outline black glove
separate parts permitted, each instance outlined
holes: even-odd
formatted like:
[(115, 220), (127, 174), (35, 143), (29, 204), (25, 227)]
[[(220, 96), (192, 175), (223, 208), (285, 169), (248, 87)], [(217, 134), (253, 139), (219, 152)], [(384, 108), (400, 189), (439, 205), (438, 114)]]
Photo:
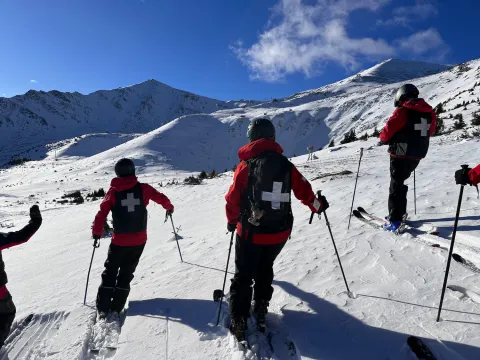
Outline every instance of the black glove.
[(464, 185), (468, 185), (466, 184), (472, 185), (472, 183), (468, 175), (470, 170), (472, 169), (468, 168), (466, 170), (462, 169), (458, 170), (455, 172), (455, 176), (456, 184)]
[(172, 210), (167, 210), (166, 213), (166, 217), (172, 216), (173, 212), (174, 214), (174, 209), (170, 209)]
[(238, 225), (235, 224), (227, 223), (227, 228), (228, 232), (234, 232), (236, 230), (236, 226)]
[(40, 211), (38, 205), (33, 205), (30, 209), (30, 216), (31, 220), (37, 220), (37, 221), (42, 219)]
[(319, 199), (322, 205), (319, 211), (320, 212), (322, 212), (329, 208), (329, 204), (325, 196), (323, 196), (323, 195), (319, 197)]
[(95, 240), (100, 240), (101, 236), (101, 235), (92, 234), (92, 238)]

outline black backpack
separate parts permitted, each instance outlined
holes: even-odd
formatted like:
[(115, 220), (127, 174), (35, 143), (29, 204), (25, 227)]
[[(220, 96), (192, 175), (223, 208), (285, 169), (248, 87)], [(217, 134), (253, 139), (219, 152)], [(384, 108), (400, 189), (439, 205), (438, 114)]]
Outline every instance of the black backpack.
[(293, 224), (293, 216), (291, 208), (291, 179), (292, 165), (288, 159), (281, 154), (275, 151), (268, 151), (260, 154), (258, 156), (247, 161), (248, 171), (248, 185), (243, 197), (242, 206), (242, 228), (247, 230), (250, 240), (253, 233), (260, 234), (273, 234), (283, 232), (292, 228)]

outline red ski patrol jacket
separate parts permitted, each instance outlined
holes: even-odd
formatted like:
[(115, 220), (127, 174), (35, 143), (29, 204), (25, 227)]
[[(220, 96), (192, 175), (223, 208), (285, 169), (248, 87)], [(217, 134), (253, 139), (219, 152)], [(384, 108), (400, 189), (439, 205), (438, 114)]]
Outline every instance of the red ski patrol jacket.
[[(22, 244), (28, 241), (36, 232), (40, 227), (42, 223), (42, 219), (41, 215), (37, 215), (39, 216), (32, 217), (29, 223), (25, 227), (18, 231), (5, 233), (0, 232), (0, 299), (4, 298), (8, 293), (6, 286), (8, 281), (7, 276), (5, 270), (5, 266), (2, 257), (2, 250), (18, 245)], [(35, 205), (31, 208), (37, 207)], [(38, 206), (37, 209), (38, 212)]]
[(480, 164), (474, 168), (469, 171), (469, 177), (473, 185), (476, 185), (480, 183)]
[[(105, 197), (95, 218), (92, 230), (93, 235), (101, 236), (103, 234), (104, 224), (109, 213), (115, 205), (116, 201), (116, 193), (125, 191), (134, 188), (138, 182), (136, 175), (122, 178), (117, 177), (112, 180), (110, 187)], [(115, 228), (111, 243), (119, 246), (133, 246), (145, 244), (147, 240), (147, 232), (146, 230), (134, 233), (115, 233)], [(163, 194), (159, 192), (150, 185), (141, 183), (140, 185), (144, 204), (146, 207), (151, 200), (158, 204), (162, 205), (165, 210), (173, 210), (174, 208), (169, 199)]]
[[(241, 161), (237, 167), (234, 176), (233, 183), (225, 197), (226, 201), (226, 211), (227, 221), (231, 224), (237, 224), (237, 234), (242, 236), (242, 226), (239, 220), (241, 212), (242, 201), (242, 197), (248, 185), (248, 169), (247, 160), (253, 158), (266, 151), (275, 151), (283, 154), (283, 150), (279, 144), (274, 141), (265, 139), (260, 139), (244, 146), (239, 150), (238, 155)], [(314, 207), (315, 195), (309, 182), (300, 173), (293, 164), (292, 166), (291, 177), (291, 187), (296, 198), (309, 207), (311, 211), (316, 212), (322, 207), (318, 199), (317, 206), (320, 205), (317, 209)], [(252, 241), (255, 244), (275, 244), (285, 242), (291, 233), (291, 229), (282, 232), (273, 234), (253, 234)]]
[[(396, 108), (392, 115), (387, 122), (379, 137), (382, 142), (390, 145), (391, 148), (396, 148), (391, 143), (396, 141), (399, 136), (403, 137), (404, 142), (411, 143), (408, 145), (409, 149), (406, 153), (414, 153), (419, 151), (415, 148), (420, 146), (421, 138), (414, 138), (413, 129), (413, 125), (409, 123), (410, 117), (416, 114), (427, 113), (431, 120), (429, 131), (429, 137), (434, 134), (436, 127), (436, 115), (431, 106), (422, 99), (414, 99), (402, 103), (400, 107)], [(405, 158), (420, 160), (424, 154), (420, 157), (416, 156), (402, 156), (397, 154), (389, 148), (389, 152), (392, 157)], [(410, 126), (413, 130), (408, 130)], [(425, 141), (429, 141), (425, 137)]]

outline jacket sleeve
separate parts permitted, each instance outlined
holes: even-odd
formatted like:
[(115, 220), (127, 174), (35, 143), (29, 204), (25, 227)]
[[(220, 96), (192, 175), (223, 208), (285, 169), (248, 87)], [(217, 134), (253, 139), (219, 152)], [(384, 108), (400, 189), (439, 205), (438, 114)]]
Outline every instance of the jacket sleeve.
[(96, 215), (95, 218), (92, 230), (92, 234), (100, 236), (104, 233), (104, 224), (106, 220), (109, 213), (113, 207), (115, 202), (115, 192), (111, 187), (107, 193), (104, 199), (100, 205), (100, 209)]
[(3, 233), (0, 232), (0, 250), (6, 249), (10, 247), (15, 246), (27, 242), (36, 232), (40, 227), (42, 223), (42, 218), (37, 218), (31, 220), (25, 227), (20, 230), (15, 232)]
[(476, 167), (469, 171), (469, 177), (473, 185), (476, 185), (480, 183), (480, 165), (477, 165)]
[(430, 132), (430, 136), (433, 136), (436, 130), (436, 126), (437, 120), (436, 114), (433, 110), (431, 113), (431, 121)]
[(292, 173), (291, 175), (292, 189), (296, 198), (301, 201), (304, 205), (308, 206), (312, 212), (317, 212), (321, 209), (322, 205), (320, 201), (316, 197), (308, 180), (304, 177), (301, 174), (296, 167), (292, 164)]
[(234, 175), (233, 182), (229, 189), (229, 190), (225, 197), (226, 203), (226, 214), (228, 223), (233, 224), (237, 224), (239, 220), (241, 208), (242, 199), (242, 195), (247, 187), (248, 185), (248, 168), (245, 162), (241, 162), (237, 167)]
[(398, 131), (402, 129), (406, 125), (407, 119), (407, 109), (401, 108), (397, 108), (387, 122), (380, 135), (380, 140), (384, 143), (388, 143)]
[(174, 206), (171, 203), (168, 197), (161, 193), (151, 186), (147, 184), (141, 184), (143, 195), (144, 193), (144, 198), (151, 200), (160, 205), (165, 209), (168, 210), (174, 210)]

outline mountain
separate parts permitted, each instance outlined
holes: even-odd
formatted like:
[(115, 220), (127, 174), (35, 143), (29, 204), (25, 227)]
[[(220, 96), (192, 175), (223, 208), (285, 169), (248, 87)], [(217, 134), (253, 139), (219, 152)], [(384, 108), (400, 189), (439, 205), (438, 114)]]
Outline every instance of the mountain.
[[(235, 153), (246, 141), (246, 133), (249, 122), (254, 118), (267, 117), (273, 121), (277, 130), (277, 138), (288, 157), (306, 153), (306, 146), (313, 145), (315, 149), (323, 147), (333, 138), (337, 144), (346, 132), (355, 130), (357, 135), (372, 134), (375, 128), (380, 129), (394, 109), (393, 100), (397, 89), (406, 81), (414, 83), (419, 89), (422, 97), (433, 106), (442, 103), (445, 110), (444, 121), (446, 128), (451, 127), (455, 117), (461, 113), (468, 125), (476, 111), (480, 110), (480, 102), (476, 102), (480, 94), (480, 59), (452, 67), (448, 66), (390, 59), (341, 81), (281, 99), (273, 99), (267, 102), (243, 101), (222, 102), (183, 92), (153, 81), (126, 88), (97, 92), (86, 96), (75, 94), (29, 92), (23, 96), (5, 100), (20, 102), (31, 109), (40, 109), (35, 113), (15, 110), (16, 120), (3, 125), (1, 134), (3, 147), (2, 156), (7, 161), (14, 155), (35, 159), (53, 155), (45, 144), (75, 136), (101, 132), (116, 132), (120, 135), (109, 134), (116, 147), (101, 155), (106, 146), (93, 146), (88, 155), (112, 161), (120, 156), (130, 156), (141, 162), (157, 159), (169, 167), (191, 171), (229, 169), (239, 161)], [(56, 101), (57, 106), (50, 108), (51, 119), (38, 119), (43, 99), (71, 99)], [(89, 139), (101, 142), (102, 134)], [(80, 144), (83, 140), (79, 138), (67, 140)], [(34, 95), (40, 98), (35, 101), (25, 99)], [(133, 141), (123, 133), (135, 135)], [(6, 116), (2, 110), (0, 120)], [(52, 119), (58, 119), (55, 124)]]
[(226, 102), (200, 96), (186, 91), (178, 90), (154, 80), (149, 80), (140, 84), (112, 90), (102, 90), (86, 95), (53, 91), (46, 92), (30, 90), (26, 94), (8, 98), (0, 98), (0, 152), (4, 158), (40, 145), (90, 133), (100, 132), (145, 133), (161, 126), (178, 117), (189, 114), (210, 113), (226, 108), (236, 107), (253, 102)]

